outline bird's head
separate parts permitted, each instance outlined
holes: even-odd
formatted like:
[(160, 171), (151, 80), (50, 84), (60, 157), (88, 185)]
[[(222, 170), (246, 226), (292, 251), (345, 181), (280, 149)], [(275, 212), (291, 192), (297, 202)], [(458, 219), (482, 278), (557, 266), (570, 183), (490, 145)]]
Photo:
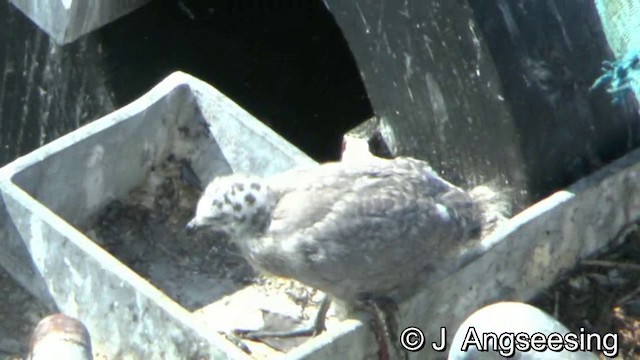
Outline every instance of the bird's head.
[(187, 231), (206, 230), (226, 233), (234, 241), (248, 237), (256, 236), (266, 231), (269, 225), (274, 204), (266, 184), (258, 177), (234, 174), (215, 178), (206, 188), (197, 205), (195, 216), (187, 225)]

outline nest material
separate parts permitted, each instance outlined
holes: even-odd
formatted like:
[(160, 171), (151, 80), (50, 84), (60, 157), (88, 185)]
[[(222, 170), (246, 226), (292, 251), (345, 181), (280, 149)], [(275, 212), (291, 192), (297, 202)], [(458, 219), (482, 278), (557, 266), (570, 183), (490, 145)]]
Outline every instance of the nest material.
[[(299, 318), (292, 320), (297, 323), (303, 322), (317, 309), (318, 303), (317, 291), (295, 281), (257, 273), (244, 259), (235, 245), (222, 233), (217, 234), (205, 233), (187, 234), (184, 227), (193, 216), (197, 202), (201, 194), (200, 184), (190, 168), (188, 161), (169, 156), (164, 162), (153, 168), (145, 182), (130, 192), (126, 198), (113, 200), (97, 215), (85, 231), (98, 244), (185, 308), (196, 312), (199, 316), (219, 319), (222, 313), (236, 312), (241, 305), (246, 316), (251, 318), (252, 307), (267, 316), (273, 308), (283, 307), (282, 296), (290, 300), (283, 305), (291, 309), (286, 314), (299, 314)], [(210, 310), (209, 305), (250, 286), (253, 294), (265, 296), (259, 300), (255, 299), (249, 304), (241, 297), (236, 299), (239, 304), (234, 305), (227, 302)], [(233, 328), (246, 326), (242, 319), (230, 324), (220, 324), (217, 320), (212, 325), (215, 330), (227, 332)], [(273, 350), (252, 348), (254, 355), (271, 356)], [(280, 350), (287, 350), (292, 346), (283, 346)], [(279, 296), (279, 300), (268, 301)], [(276, 321), (290, 321), (284, 318)], [(254, 321), (247, 320), (248, 325)]]
[(535, 299), (532, 304), (552, 314), (573, 332), (578, 333), (582, 327), (586, 332), (602, 334), (613, 333), (618, 334), (619, 356), (624, 359), (636, 359), (640, 356), (640, 234), (637, 230), (629, 233), (621, 244), (610, 249), (593, 259), (586, 260), (558, 279), (554, 284)]

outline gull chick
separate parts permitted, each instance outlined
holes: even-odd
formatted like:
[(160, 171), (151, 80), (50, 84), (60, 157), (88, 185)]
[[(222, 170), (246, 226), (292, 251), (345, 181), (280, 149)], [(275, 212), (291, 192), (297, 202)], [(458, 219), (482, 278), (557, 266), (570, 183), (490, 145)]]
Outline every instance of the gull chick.
[(478, 239), (483, 226), (483, 207), (472, 195), (442, 179), (425, 162), (410, 158), (382, 159), (371, 162), (340, 162), (323, 164), (309, 169), (293, 170), (265, 178), (236, 174), (215, 178), (206, 188), (197, 206), (195, 216), (186, 227), (191, 230), (200, 229), (225, 232), (237, 245), (248, 262), (258, 270), (282, 277), (295, 279), (348, 303), (356, 303), (364, 298), (385, 297), (398, 301), (445, 277), (470, 261), (469, 250)]

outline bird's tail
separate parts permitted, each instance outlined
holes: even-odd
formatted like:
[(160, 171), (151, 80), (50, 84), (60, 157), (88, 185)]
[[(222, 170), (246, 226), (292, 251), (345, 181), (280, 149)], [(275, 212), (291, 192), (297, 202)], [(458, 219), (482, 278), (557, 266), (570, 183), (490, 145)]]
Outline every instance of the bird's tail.
[(511, 215), (511, 203), (508, 189), (497, 190), (497, 187), (493, 184), (489, 183), (474, 187), (468, 192), (471, 197), (476, 203), (480, 209), (482, 214), (481, 219), (481, 239), (492, 232), (502, 223), (509, 219)]

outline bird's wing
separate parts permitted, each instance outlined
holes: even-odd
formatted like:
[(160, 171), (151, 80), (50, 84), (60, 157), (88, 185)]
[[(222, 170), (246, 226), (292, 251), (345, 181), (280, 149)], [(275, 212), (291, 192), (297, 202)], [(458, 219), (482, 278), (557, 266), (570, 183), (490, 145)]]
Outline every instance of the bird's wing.
[(267, 236), (273, 240), (274, 252), (283, 259), (281, 271), (271, 271), (279, 275), (292, 276), (319, 288), (329, 289), (333, 286), (353, 289), (376, 290), (405, 280), (399, 278), (422, 272), (436, 271), (439, 264), (456, 255), (461, 245), (469, 239), (476, 222), (477, 209), (468, 195), (440, 178), (429, 169), (425, 172), (410, 161), (391, 166), (374, 168), (356, 172), (352, 170), (329, 176), (332, 186), (322, 186), (323, 176), (316, 177), (316, 185), (285, 194), (277, 205)]

